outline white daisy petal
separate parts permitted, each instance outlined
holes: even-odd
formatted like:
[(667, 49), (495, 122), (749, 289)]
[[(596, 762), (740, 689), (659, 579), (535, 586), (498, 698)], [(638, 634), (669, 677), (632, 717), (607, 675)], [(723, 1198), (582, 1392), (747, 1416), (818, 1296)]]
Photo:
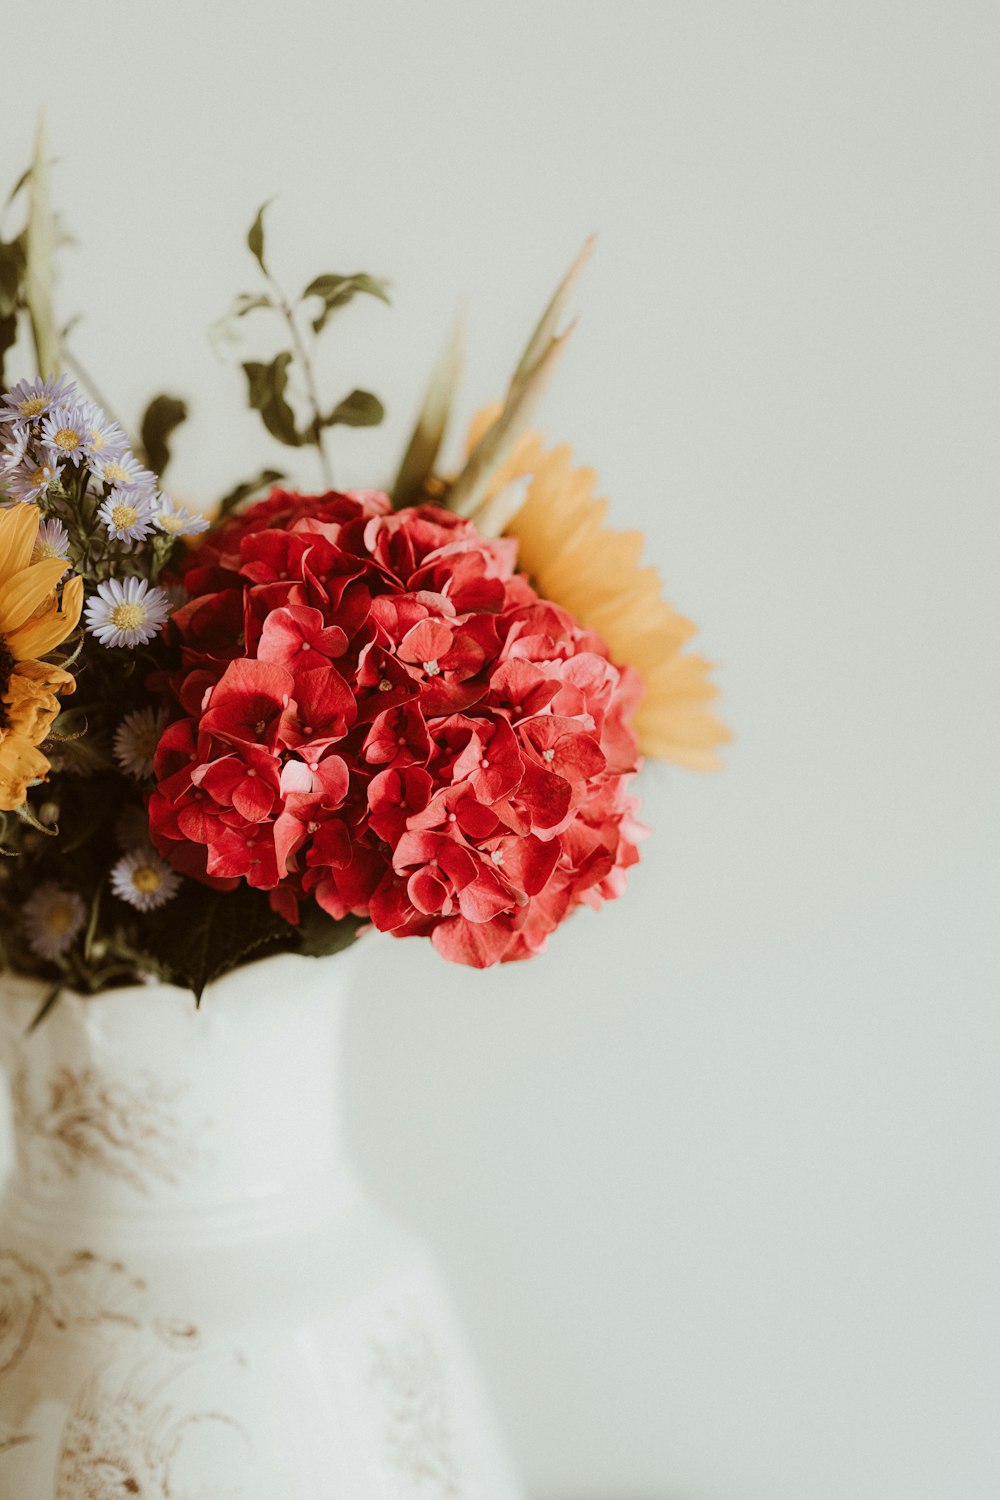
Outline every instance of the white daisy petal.
[(124, 854), (110, 871), (110, 881), (115, 895), (138, 910), (144, 912), (157, 909), (175, 896), (182, 879), (151, 847), (141, 847)]
[(133, 577), (111, 579), (98, 585), (96, 594), (89, 599), (85, 608), (86, 628), (106, 647), (132, 649), (153, 639), (168, 617), (170, 610), (169, 602), (163, 590), (149, 585), (146, 580)]

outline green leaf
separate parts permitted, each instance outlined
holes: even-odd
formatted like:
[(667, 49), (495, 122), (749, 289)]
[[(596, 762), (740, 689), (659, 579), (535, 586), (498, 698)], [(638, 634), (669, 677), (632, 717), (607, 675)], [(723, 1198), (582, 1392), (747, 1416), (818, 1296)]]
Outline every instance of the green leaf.
[(26, 1035), (33, 1033), (49, 1013), (57, 1002), (65, 986), (64, 980), (59, 980), (47, 993), (40, 1007), (29, 1024)]
[(263, 216), (267, 208), (273, 201), (273, 197), (262, 204), (247, 235), (247, 243), (250, 250), (257, 260), (265, 275), (269, 275), (264, 259), (264, 243)]
[(423, 487), (434, 466), (445, 433), (461, 367), (462, 357), (461, 326), (456, 322), (448, 341), (434, 366), (417, 420), (391, 492), (396, 509), (416, 503)]
[(243, 501), (262, 489), (286, 477), (282, 471), (265, 468), (255, 477), (238, 485), (221, 500), (217, 509), (217, 517), (221, 519), (237, 508)]
[(279, 441), (291, 447), (301, 446), (306, 439), (297, 431), (294, 414), (285, 396), (289, 367), (293, 355), (285, 350), (268, 363), (246, 362), (242, 367), (248, 379), (248, 400), (251, 407), (258, 410), (266, 428)]
[(0, 316), (6, 316), (16, 311), (21, 301), (21, 285), (25, 267), (25, 261), (23, 244), (20, 238), (8, 243), (0, 242)]
[(40, 113), (36, 137), (35, 153), (29, 180), (29, 206), (26, 233), (26, 282), (25, 297), (29, 312), (39, 374), (48, 375), (61, 370), (61, 356), (53, 300), (53, 255), (56, 231), (49, 201), (47, 163), (45, 149), (44, 115)]
[(5, 358), (7, 353), (15, 344), (17, 337), (17, 317), (13, 313), (8, 316), (0, 318), (0, 389), (7, 390), (7, 384), (5, 372)]
[(459, 515), (472, 517), (482, 504), (493, 477), (509, 456), (530, 421), (575, 325), (558, 334), (556, 329), (563, 316), (570, 294), (592, 252), (594, 239), (589, 238), (561, 282), (533, 332), (510, 383), (500, 415), (480, 439), (445, 498), (445, 504)]
[(276, 305), (267, 294), (256, 294), (242, 293), (237, 295), (229, 315), (232, 318), (239, 318), (243, 317), (253, 310), (268, 308), (272, 308)]
[(378, 398), (369, 392), (355, 389), (334, 408), (329, 414), (322, 418), (322, 426), (327, 427), (335, 425), (346, 425), (354, 427), (364, 427), (378, 425), (384, 418), (384, 408)]
[(320, 333), (332, 313), (349, 302), (359, 293), (373, 296), (389, 304), (388, 282), (360, 272), (349, 275), (324, 274), (317, 277), (307, 286), (302, 295), (303, 300), (314, 295), (322, 299), (323, 308), (312, 324), (314, 332)]
[(294, 930), (298, 936), (298, 951), (307, 956), (321, 957), (340, 951), (353, 942), (362, 923), (361, 919), (353, 917), (336, 920), (323, 911), (313, 899), (302, 905), (299, 926)]
[(161, 476), (168, 466), (170, 455), (169, 440), (172, 433), (188, 416), (188, 408), (183, 400), (162, 393), (152, 399), (146, 409), (141, 422), (141, 442), (149, 468)]
[(27, 183), (31, 175), (32, 167), (28, 166), (22, 173), (8, 195), (4, 205), (5, 207), (12, 203), (17, 196)]
[(212, 890), (187, 880), (176, 898), (158, 912), (149, 916), (144, 925), (144, 940), (151, 953), (182, 983), (193, 991), (198, 1002), (207, 984), (270, 945), (288, 945), (289, 924), (270, 910), (267, 894), (244, 885), (229, 892)]

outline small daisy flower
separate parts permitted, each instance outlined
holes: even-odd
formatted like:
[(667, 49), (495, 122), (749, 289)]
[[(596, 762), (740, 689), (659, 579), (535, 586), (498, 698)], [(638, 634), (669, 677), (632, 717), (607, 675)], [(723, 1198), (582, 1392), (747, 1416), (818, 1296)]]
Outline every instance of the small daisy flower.
[(140, 491), (115, 488), (98, 509), (98, 516), (105, 523), (109, 536), (114, 539), (131, 542), (141, 540), (149, 536), (153, 528), (153, 497)]
[(85, 456), (90, 431), (82, 407), (60, 404), (50, 410), (41, 423), (41, 438), (42, 446), (54, 461), (69, 460), (77, 466)]
[(22, 381), (1, 398), (3, 403), (0, 407), (0, 422), (37, 425), (39, 421), (53, 406), (74, 401), (77, 395), (77, 388), (65, 376), (51, 376), (44, 380), (39, 378), (32, 382)]
[(161, 494), (158, 498), (158, 506), (154, 517), (157, 527), (168, 534), (176, 536), (191, 536), (208, 530), (210, 523), (206, 517), (196, 514), (177, 504), (167, 496)]
[(109, 486), (124, 489), (154, 489), (156, 485), (156, 476), (150, 471), (143, 469), (139, 462), (131, 452), (125, 451), (113, 456), (99, 456), (91, 459), (89, 466), (93, 475)]
[(110, 872), (110, 881), (115, 895), (140, 911), (145, 912), (157, 909), (175, 896), (181, 883), (181, 877), (152, 848), (145, 846), (130, 851), (120, 858)]
[(144, 707), (125, 715), (114, 734), (113, 751), (116, 762), (122, 770), (140, 780), (151, 776), (153, 768), (153, 758), (169, 716), (165, 708)]
[(88, 436), (86, 447), (90, 458), (104, 461), (121, 456), (128, 447), (128, 438), (120, 425), (110, 420), (102, 409), (94, 402), (88, 401), (81, 404), (81, 409)]
[(54, 881), (41, 884), (22, 905), (21, 918), (30, 946), (34, 952), (44, 959), (53, 960), (67, 952), (84, 926), (86, 919), (86, 909), (80, 894), (60, 887)]
[(30, 559), (32, 563), (57, 559), (66, 561), (68, 568), (69, 560), (69, 536), (63, 524), (58, 519), (50, 519), (40, 523)]
[(111, 579), (98, 585), (97, 593), (88, 600), (85, 611), (87, 629), (107, 648), (123, 647), (132, 649), (153, 639), (169, 615), (169, 601), (161, 589), (149, 586), (146, 580), (133, 577)]
[(54, 482), (58, 475), (58, 470), (55, 464), (46, 462), (38, 463), (30, 459), (25, 464), (6, 473), (4, 477), (5, 488), (14, 499), (23, 502), (35, 501), (46, 492), (50, 484)]

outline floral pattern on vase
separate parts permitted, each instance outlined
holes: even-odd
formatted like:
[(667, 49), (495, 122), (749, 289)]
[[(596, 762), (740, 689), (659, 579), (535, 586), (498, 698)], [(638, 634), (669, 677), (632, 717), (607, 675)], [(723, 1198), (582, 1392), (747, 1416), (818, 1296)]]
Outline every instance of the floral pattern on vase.
[[(119, 1386), (94, 1374), (81, 1387), (62, 1435), (53, 1500), (123, 1500), (123, 1496), (144, 1500), (243, 1500), (252, 1462), (251, 1442), (242, 1426), (227, 1415), (213, 1411), (178, 1415), (163, 1393), (178, 1371), (150, 1384), (147, 1373), (136, 1369)], [(228, 1476), (221, 1486), (213, 1480), (209, 1489), (194, 1478), (193, 1485), (184, 1480), (185, 1448), (193, 1439), (201, 1450), (210, 1449), (213, 1474), (221, 1468)], [(196, 1462), (204, 1463), (204, 1451)]]
[(414, 1310), (395, 1307), (388, 1310), (386, 1330), (372, 1339), (371, 1386), (381, 1397), (384, 1408), (384, 1441), (386, 1454), (393, 1468), (424, 1493), (432, 1493), (453, 1500), (461, 1494), (445, 1366), (429, 1329), (420, 1320)]
[(60, 1177), (74, 1177), (84, 1165), (128, 1184), (139, 1193), (148, 1194), (153, 1180), (174, 1185), (198, 1169), (200, 1150), (185, 1139), (174, 1106), (177, 1094), (151, 1075), (141, 1077), (138, 1086), (110, 1078), (91, 1067), (76, 1069), (62, 1066), (44, 1081), (45, 1100), (33, 1099), (27, 1068), (18, 1069), (11, 1082), (15, 1127), (32, 1176), (43, 1182)]

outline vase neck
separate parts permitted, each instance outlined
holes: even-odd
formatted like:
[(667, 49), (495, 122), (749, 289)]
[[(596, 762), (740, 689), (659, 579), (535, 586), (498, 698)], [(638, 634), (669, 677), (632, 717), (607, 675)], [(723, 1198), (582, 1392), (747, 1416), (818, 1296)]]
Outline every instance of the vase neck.
[(198, 1221), (214, 1239), (326, 1214), (353, 1185), (342, 1142), (340, 1044), (350, 956), (315, 961), (284, 954), (235, 971), (207, 991), (198, 1010), (190, 993), (159, 985), (63, 998), (38, 1029), (25, 1035), (25, 996), (9, 995), (4, 1010), (7, 1061), (14, 1121), (15, 1167), (8, 1187), (6, 1211), (19, 1218), (72, 1221), (76, 1237), (112, 1218), (140, 1235), (162, 1236), (183, 1223), (185, 1236)]

